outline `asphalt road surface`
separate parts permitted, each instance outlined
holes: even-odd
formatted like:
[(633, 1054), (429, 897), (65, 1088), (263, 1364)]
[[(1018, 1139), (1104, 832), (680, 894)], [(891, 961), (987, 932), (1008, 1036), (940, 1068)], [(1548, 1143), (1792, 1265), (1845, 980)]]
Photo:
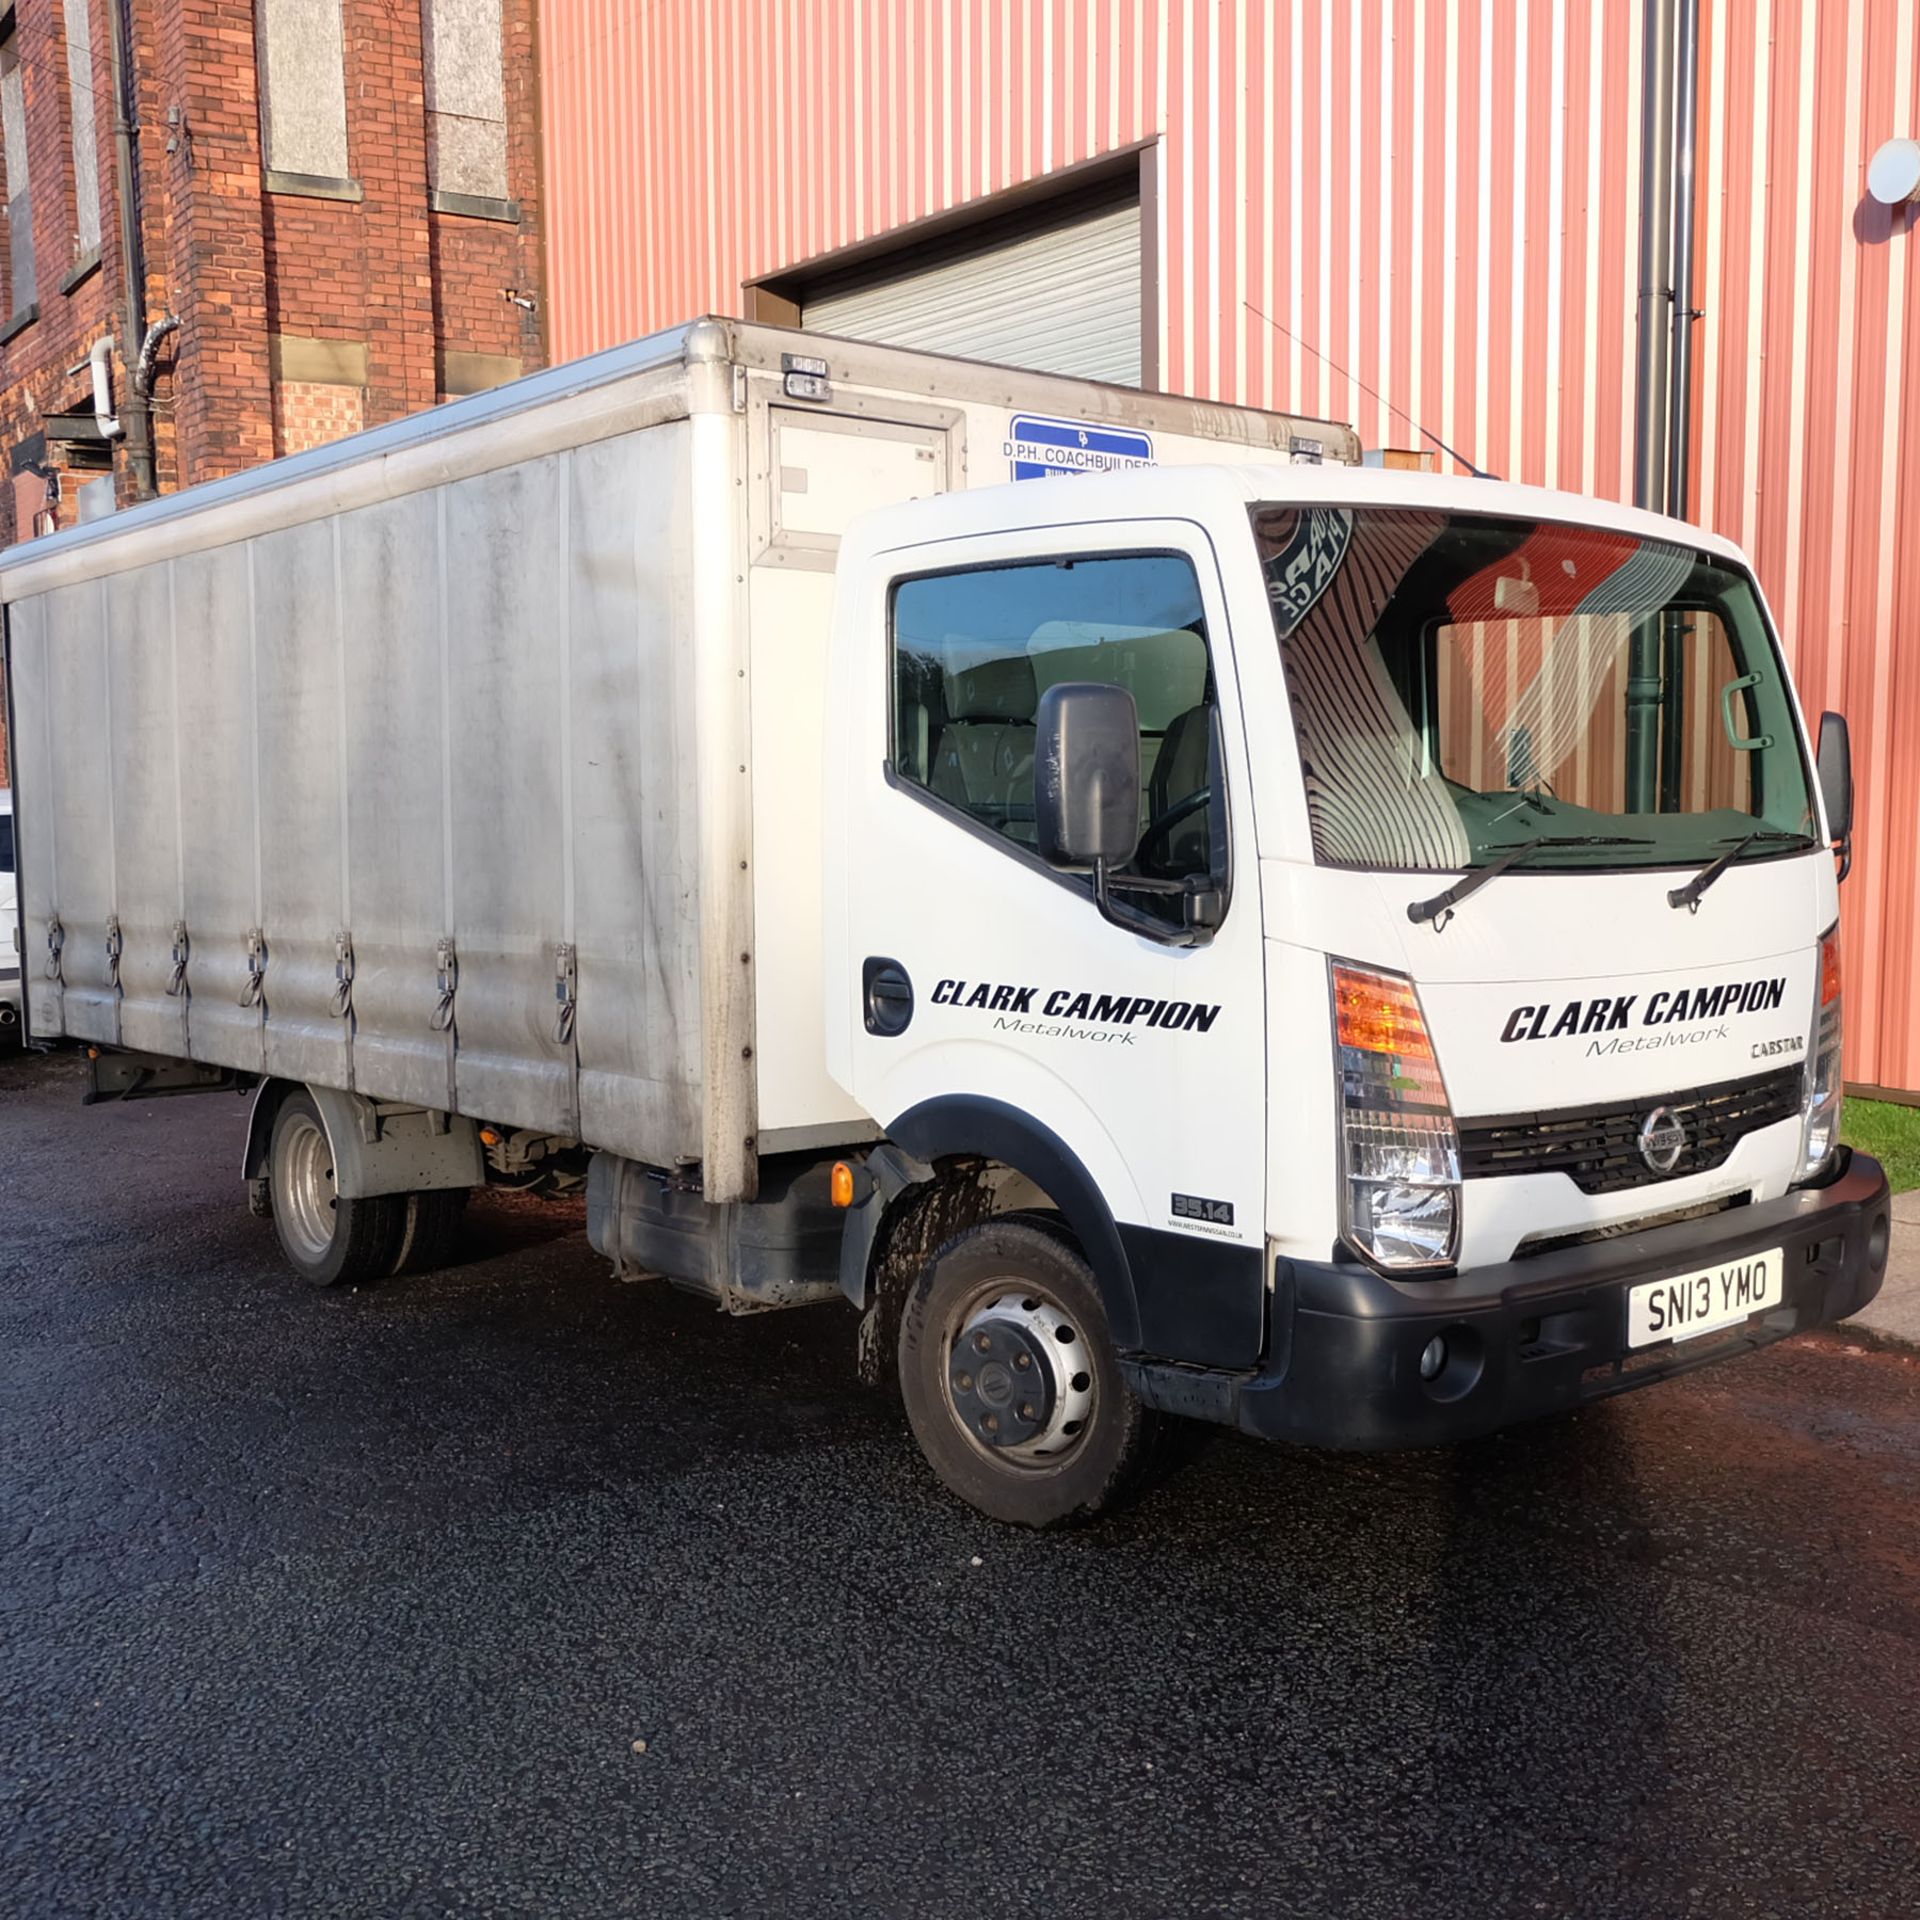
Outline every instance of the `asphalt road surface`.
[(82, 1110), (76, 1060), (0, 1061), (0, 1911), (19, 1916), (544, 1915), (1910, 1915), (1920, 1909), (1920, 1362), (1822, 1335), (1460, 1451), (1361, 1461), (1219, 1440), (1116, 1522), (1065, 1537), (1013, 1534), (953, 1503), (918, 1461), (895, 1409), (851, 1380), (851, 1319), (830, 1310), (730, 1321), (656, 1283), (619, 1285), (585, 1244), (578, 1212), (498, 1198), (475, 1203), (461, 1266), (356, 1294), (314, 1294), (287, 1278), (236, 1182), (245, 1107), (229, 1095)]

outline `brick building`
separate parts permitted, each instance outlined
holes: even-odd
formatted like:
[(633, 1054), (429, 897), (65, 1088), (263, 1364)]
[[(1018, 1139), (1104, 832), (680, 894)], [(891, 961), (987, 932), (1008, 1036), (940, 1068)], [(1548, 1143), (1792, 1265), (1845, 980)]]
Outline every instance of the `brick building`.
[(0, 9), (0, 135), (4, 135), (5, 246), (0, 248), (0, 442), (11, 484), (0, 490), (0, 545), (110, 507), (219, 476), (509, 379), (543, 362), (534, 0), (19, 0)]

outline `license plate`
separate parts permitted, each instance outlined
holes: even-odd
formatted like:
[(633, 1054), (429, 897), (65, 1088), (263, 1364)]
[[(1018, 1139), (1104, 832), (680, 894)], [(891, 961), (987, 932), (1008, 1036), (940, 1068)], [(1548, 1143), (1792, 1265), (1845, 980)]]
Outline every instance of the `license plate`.
[(1783, 1297), (1784, 1253), (1778, 1247), (1696, 1272), (1636, 1285), (1629, 1291), (1629, 1348), (1639, 1348), (1666, 1340), (1681, 1341), (1741, 1323), (1755, 1312), (1779, 1305)]

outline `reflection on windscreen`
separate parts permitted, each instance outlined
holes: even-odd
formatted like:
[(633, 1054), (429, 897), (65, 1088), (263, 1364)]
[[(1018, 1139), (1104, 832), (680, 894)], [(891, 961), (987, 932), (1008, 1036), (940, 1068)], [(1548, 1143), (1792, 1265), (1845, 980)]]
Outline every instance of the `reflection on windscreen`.
[(1759, 829), (1754, 858), (1810, 831), (1809, 791), (1784, 674), (1748, 575), (1701, 552), (1605, 529), (1437, 512), (1278, 506), (1254, 509), (1254, 526), (1286, 670), (1318, 859), (1337, 864), (1432, 871), (1476, 865), (1535, 838), (1595, 837), (1615, 844), (1547, 850), (1539, 865), (1671, 864), (1709, 859)]

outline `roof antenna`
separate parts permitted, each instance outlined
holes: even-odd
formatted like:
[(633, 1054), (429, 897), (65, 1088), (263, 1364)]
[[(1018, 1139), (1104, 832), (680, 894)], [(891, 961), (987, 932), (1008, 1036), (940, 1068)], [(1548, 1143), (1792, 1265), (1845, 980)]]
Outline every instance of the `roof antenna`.
[(1473, 478), (1498, 479), (1497, 475), (1484, 470), (1423, 426), (1402, 409), (1387, 401), (1372, 387), (1342, 367), (1329, 356), (1268, 315), (1249, 299), (1242, 302), (1247, 310), (1280, 332), (1286, 339), (1301, 346), (1343, 378), (1348, 380), (1389, 411), (1405, 421), (1418, 433), (1467, 470)]

